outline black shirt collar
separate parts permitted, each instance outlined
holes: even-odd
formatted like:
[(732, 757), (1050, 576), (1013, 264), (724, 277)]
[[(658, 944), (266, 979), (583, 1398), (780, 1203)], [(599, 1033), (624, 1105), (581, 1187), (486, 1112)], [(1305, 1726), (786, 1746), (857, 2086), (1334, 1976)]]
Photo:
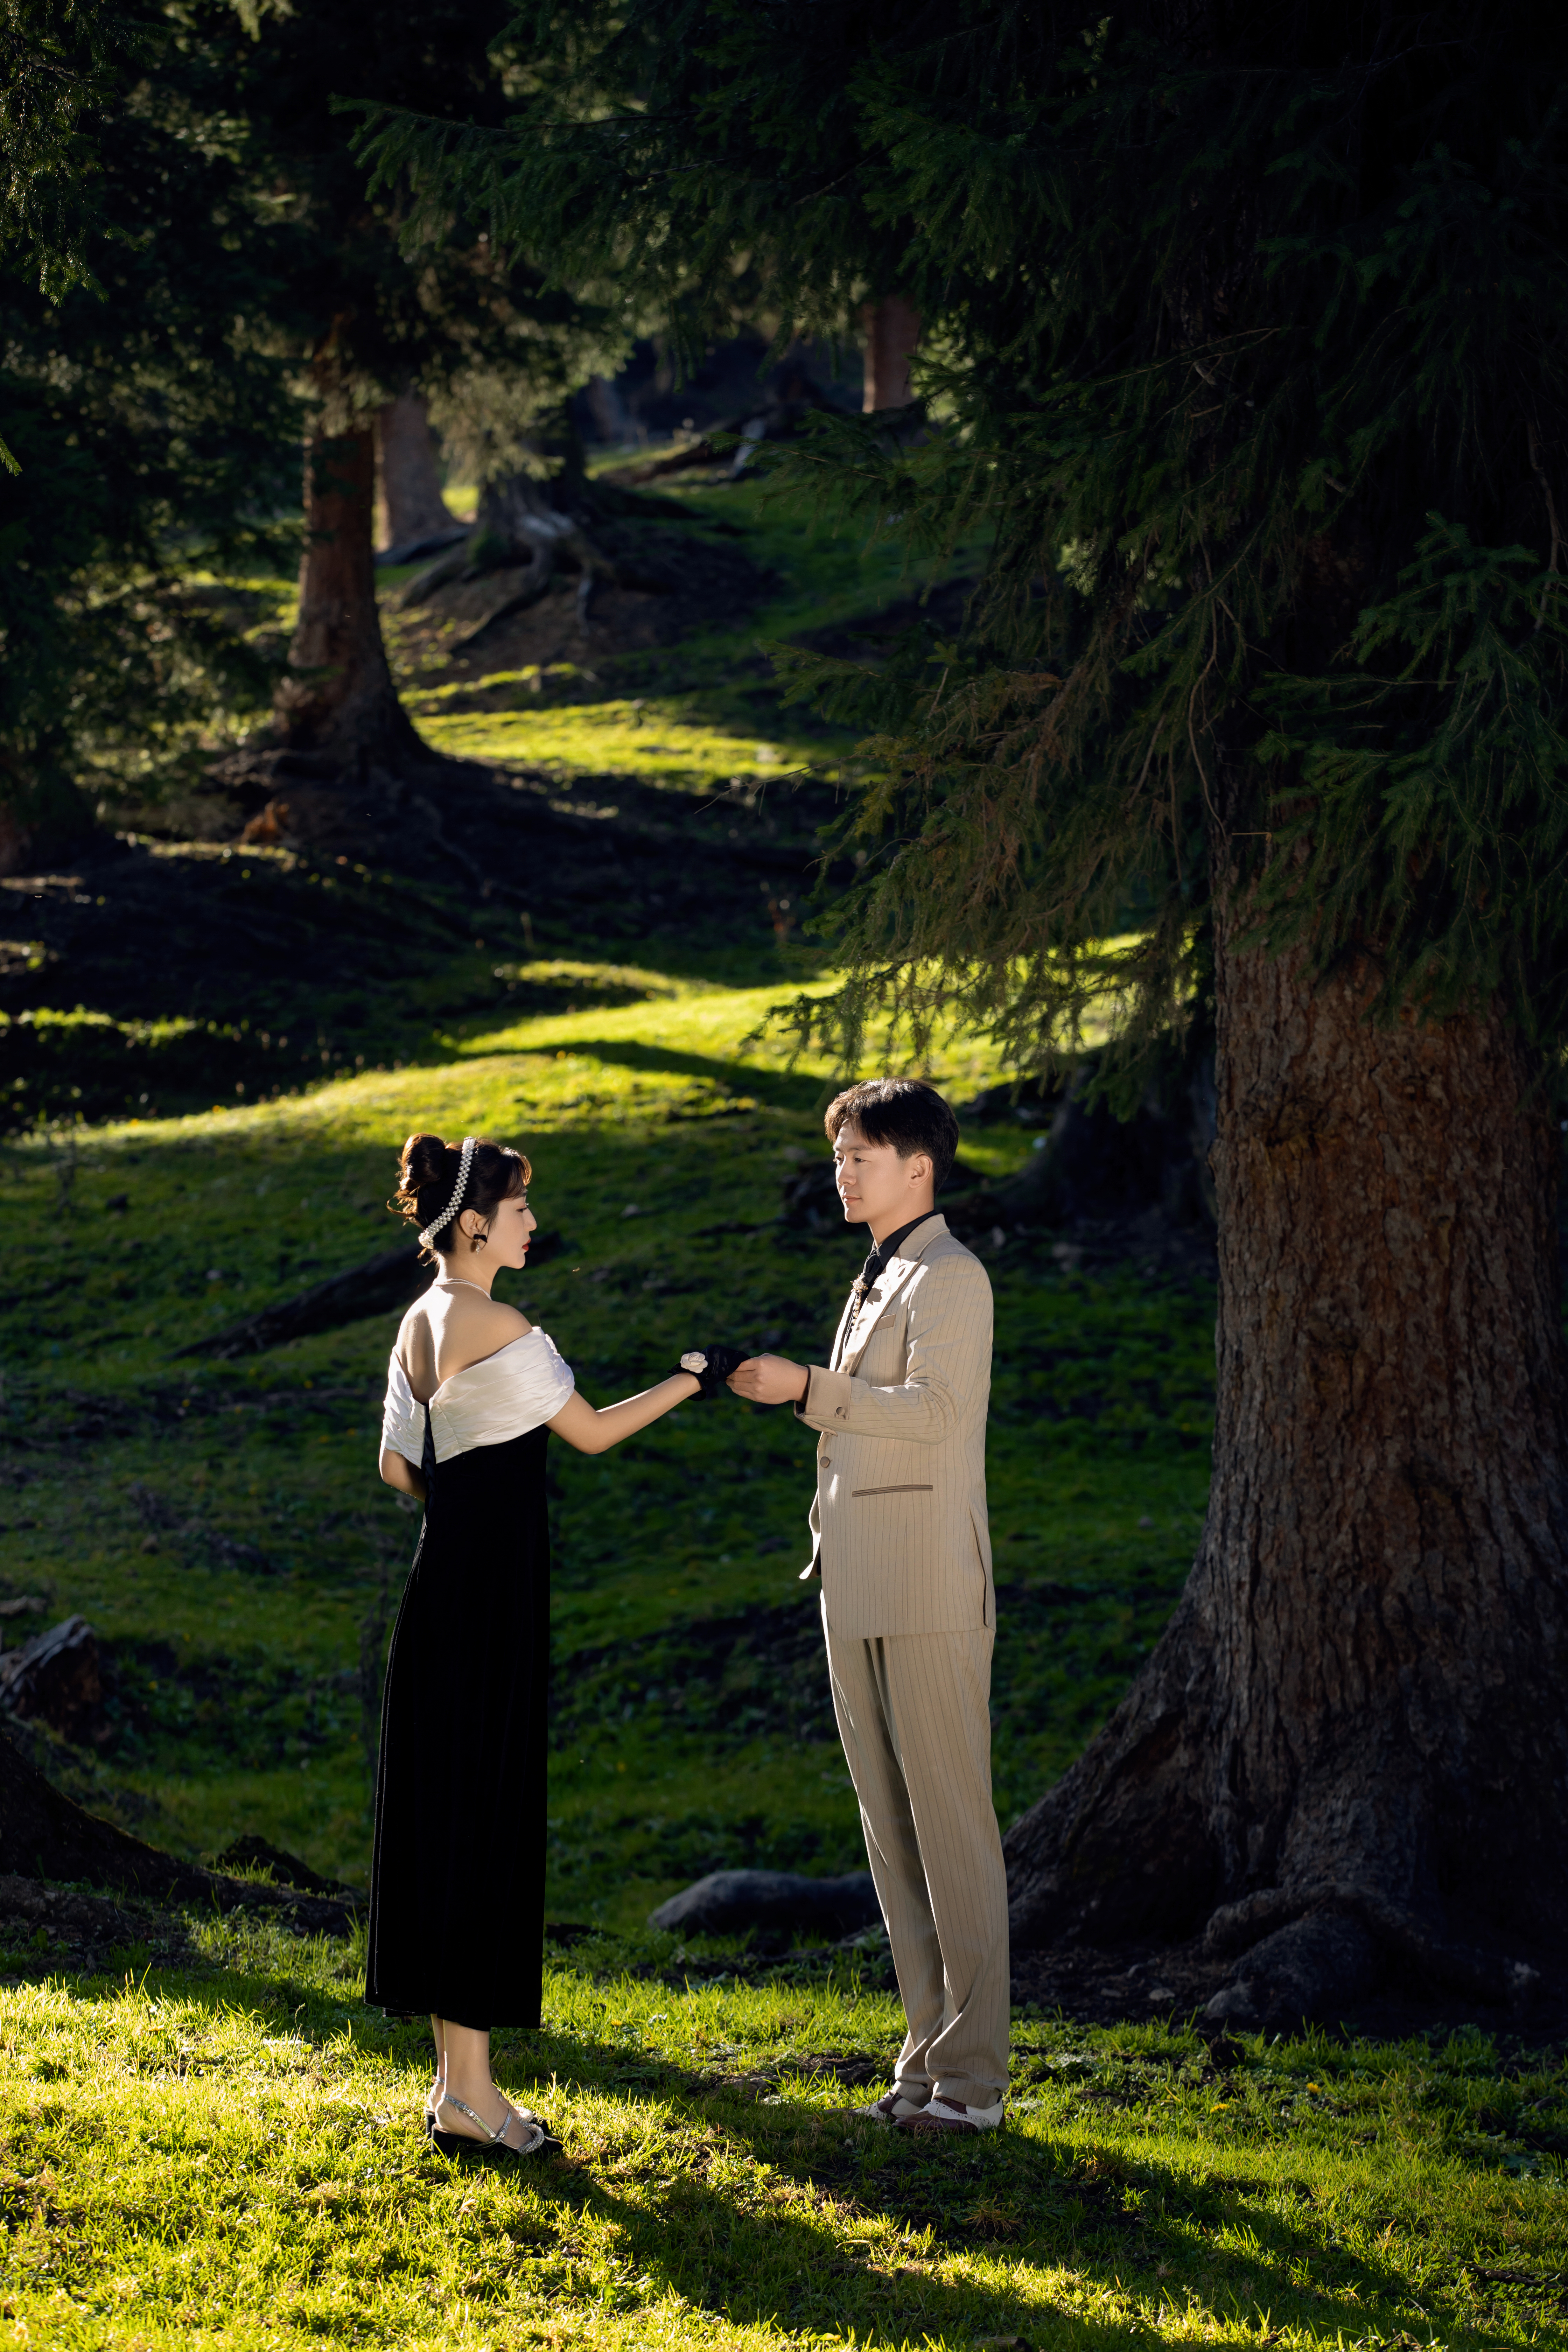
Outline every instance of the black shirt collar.
[(860, 1278), (862, 1297), (873, 1286), (909, 1234), (936, 1213), (934, 1210), (920, 1213), (898, 1228), (872, 1249), (866, 1261)]

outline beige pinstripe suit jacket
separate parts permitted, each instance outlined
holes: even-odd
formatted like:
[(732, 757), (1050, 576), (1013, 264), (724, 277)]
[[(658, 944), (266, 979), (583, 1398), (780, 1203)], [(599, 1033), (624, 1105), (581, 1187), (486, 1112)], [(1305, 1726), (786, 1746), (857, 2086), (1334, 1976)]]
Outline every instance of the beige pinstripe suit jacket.
[(847, 1637), (965, 1631), (995, 1624), (984, 1477), (984, 1453), (993, 1335), (993, 1294), (984, 1269), (936, 1213), (909, 1235), (856, 1314), (853, 1295), (840, 1321), (828, 1368), (815, 1367), (796, 1416), (818, 1432), (816, 1495), (809, 1516), (815, 1548), (807, 1576), (820, 1571), (828, 1625)]

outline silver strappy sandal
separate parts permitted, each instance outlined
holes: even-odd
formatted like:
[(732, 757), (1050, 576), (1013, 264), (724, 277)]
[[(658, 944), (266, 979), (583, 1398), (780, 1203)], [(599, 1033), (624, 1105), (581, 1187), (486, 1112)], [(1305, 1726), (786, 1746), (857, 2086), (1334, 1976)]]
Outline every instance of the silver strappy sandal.
[[(430, 2142), (443, 2155), (499, 2152), (518, 2158), (532, 2155), (544, 2146), (549, 2136), (538, 2119), (526, 2118), (508, 2102), (506, 2116), (499, 2130), (493, 2127), (468, 2105), (448, 2090), (431, 2113)], [(473, 2135), (443, 2132), (434, 2120), (442, 2106), (451, 2105), (475, 2124), (486, 2137), (478, 2140)], [(521, 2143), (509, 2139), (507, 2134), (515, 2121), (526, 2136)]]
[[(436, 2116), (441, 2103), (440, 2085), (435, 2083), (426, 2096), (422, 2112), (421, 2126), (424, 2136), (429, 2139), (436, 2128)], [(524, 2124), (540, 2126), (548, 2139), (552, 2137), (549, 2125), (533, 2111), (509, 2101), (512, 2114), (520, 2117)]]

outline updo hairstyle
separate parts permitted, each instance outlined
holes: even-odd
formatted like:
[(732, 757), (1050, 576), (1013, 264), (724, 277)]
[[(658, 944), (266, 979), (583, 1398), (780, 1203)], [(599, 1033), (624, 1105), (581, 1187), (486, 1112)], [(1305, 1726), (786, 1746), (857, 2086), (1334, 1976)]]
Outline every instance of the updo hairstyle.
[[(461, 1168), (461, 1145), (448, 1143), (431, 1133), (415, 1133), (407, 1139), (401, 1155), (398, 1190), (391, 1205), (421, 1232), (447, 1207)], [(450, 1256), (461, 1236), (461, 1213), (470, 1209), (488, 1221), (502, 1202), (523, 1192), (531, 1177), (531, 1164), (524, 1154), (487, 1140), (479, 1140), (472, 1156), (468, 1184), (457, 1213), (421, 1251), (421, 1257), (434, 1264), (437, 1256)]]

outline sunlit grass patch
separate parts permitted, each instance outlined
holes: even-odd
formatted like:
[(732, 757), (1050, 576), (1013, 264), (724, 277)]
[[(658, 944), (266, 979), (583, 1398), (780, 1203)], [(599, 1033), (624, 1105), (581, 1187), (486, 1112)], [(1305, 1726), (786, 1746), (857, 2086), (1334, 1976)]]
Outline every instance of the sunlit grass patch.
[[(910, 604), (953, 567), (915, 559), (891, 540), (867, 545), (749, 481), (719, 487), (675, 479), (657, 492), (679, 529), (689, 520), (741, 535), (767, 585), (761, 602), (736, 625), (721, 613), (675, 644), (597, 652), (590, 635), (579, 658), (492, 671), (475, 680), (441, 675), (466, 627), (385, 610), (384, 626), (410, 713), (434, 749), (504, 766), (542, 768), (561, 777), (623, 775), (657, 785), (700, 793), (757, 784), (794, 770), (837, 776), (854, 750), (854, 735), (781, 699), (763, 648), (773, 642)], [(979, 541), (956, 554), (956, 565), (979, 564), (984, 551)], [(406, 574), (383, 572), (383, 593), (389, 597)]]
[(428, 2071), (426, 2036), (362, 2006), (357, 1945), (291, 1944), (275, 1930), (220, 1921), (200, 1931), (205, 1968), (16, 1983), (0, 1989), (0, 2192), (7, 2220), (0, 2320), (19, 2345), (247, 2347), (334, 2338), (413, 2346), (782, 2347), (793, 2343), (967, 2347), (1016, 2338), (1061, 2352), (1157, 2343), (1331, 2347), (1521, 2347), (1563, 2340), (1554, 2282), (1565, 2211), (1561, 2169), (1531, 2156), (1531, 2135), (1562, 2130), (1568, 2084), (1555, 2059), (1525, 2060), (1500, 2078), (1498, 2052), (1477, 2036), (1440, 2044), (1246, 2043), (1219, 2074), (1197, 2037), (1157, 2026), (1090, 2032), (1018, 2014), (1015, 2111), (1003, 2133), (973, 2142), (909, 2143), (851, 2113), (885, 2084), (901, 2024), (894, 2000), (848, 1979), (686, 1982), (669, 1938), (586, 1947), (584, 1964), (547, 1969), (542, 2032), (498, 2036), (498, 2077), (556, 2128), (563, 2158), (511, 2165), (446, 2161), (425, 2145), (416, 2121)]
[(449, 756), (486, 761), (496, 764), (567, 770), (597, 775), (626, 774), (662, 784), (713, 789), (733, 780), (763, 777), (823, 759), (821, 738), (798, 736), (781, 725), (771, 740), (736, 735), (675, 700), (613, 699), (531, 709), (527, 685), (517, 686), (517, 708), (450, 711), (433, 697), (410, 696), (408, 707), (426, 741)]

